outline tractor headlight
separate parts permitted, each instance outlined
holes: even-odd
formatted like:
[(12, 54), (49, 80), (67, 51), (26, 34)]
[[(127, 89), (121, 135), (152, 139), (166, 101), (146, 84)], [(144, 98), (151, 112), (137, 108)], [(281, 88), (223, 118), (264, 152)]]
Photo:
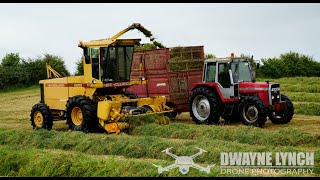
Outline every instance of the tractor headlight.
[(94, 84), (96, 84), (96, 79), (93, 79), (92, 82)]
[(145, 79), (144, 75), (143, 77), (142, 75), (141, 80), (144, 81)]

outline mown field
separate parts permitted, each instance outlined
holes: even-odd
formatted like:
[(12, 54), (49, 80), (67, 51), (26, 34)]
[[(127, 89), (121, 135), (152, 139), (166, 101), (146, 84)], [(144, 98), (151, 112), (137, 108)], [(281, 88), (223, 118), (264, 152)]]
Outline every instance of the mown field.
[[(140, 119), (140, 123), (146, 120), (146, 124), (135, 127), (128, 132), (119, 134), (91, 133), (87, 134), (80, 132), (69, 131), (64, 121), (54, 122), (53, 130), (32, 130), (30, 122), (30, 111), (32, 106), (39, 101), (39, 88), (33, 87), (18, 91), (0, 93), (0, 176), (184, 176), (257, 176), (253, 174), (246, 175), (242, 174), (236, 174), (228, 175), (220, 173), (220, 152), (302, 152), (311, 151), (315, 152), (315, 163), (314, 174), (299, 174), (290, 176), (320, 176), (320, 89), (319, 78), (285, 78), (271, 81), (281, 83), (282, 92), (288, 95), (294, 103), (296, 113), (293, 120), (287, 125), (275, 125), (268, 121), (264, 128), (248, 127), (237, 123), (214, 125), (195, 125), (189, 117), (188, 113), (184, 113), (177, 116), (176, 120), (167, 125), (160, 125), (151, 122), (158, 117), (153, 116)], [(191, 168), (188, 174), (182, 175), (177, 168), (159, 175), (152, 163), (164, 167), (173, 163), (175, 160), (160, 151), (172, 146), (171, 152), (179, 156), (183, 155), (189, 156), (198, 152), (197, 147), (201, 147), (207, 151), (193, 160), (198, 164), (204, 167), (213, 163), (216, 163), (209, 174)], [(287, 176), (282, 174), (259, 174), (258, 176)]]

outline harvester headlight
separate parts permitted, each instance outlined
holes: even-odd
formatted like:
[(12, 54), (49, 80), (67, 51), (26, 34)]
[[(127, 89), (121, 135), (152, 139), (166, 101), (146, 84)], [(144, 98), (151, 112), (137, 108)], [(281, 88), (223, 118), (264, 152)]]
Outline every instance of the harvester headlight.
[(96, 79), (93, 79), (92, 82), (94, 84), (96, 84)]
[(141, 80), (144, 81), (145, 79), (144, 75), (143, 77), (142, 75)]
[(277, 98), (279, 98), (279, 95), (277, 95)]
[(274, 96), (272, 96), (272, 99), (274, 99)]

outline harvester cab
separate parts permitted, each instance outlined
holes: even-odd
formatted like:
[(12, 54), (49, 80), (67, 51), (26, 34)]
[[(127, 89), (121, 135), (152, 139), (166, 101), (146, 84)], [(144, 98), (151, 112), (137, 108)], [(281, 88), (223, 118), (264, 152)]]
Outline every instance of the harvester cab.
[[(138, 23), (134, 23), (111, 38), (105, 39), (93, 40), (89, 42), (80, 42), (78, 46), (83, 49), (83, 57), (82, 57), (84, 72), (84, 76), (63, 77), (47, 64), (48, 79), (53, 74), (55, 78), (40, 81), (41, 97), (40, 103), (34, 105), (31, 111), (31, 124), (34, 129), (51, 129), (53, 124), (52, 121), (57, 120), (66, 120), (69, 127), (69, 129), (88, 132), (93, 131), (99, 126), (103, 128), (109, 133), (120, 133), (121, 130), (129, 128), (129, 124), (125, 121), (127, 117), (156, 113), (160, 114), (173, 111), (166, 105), (166, 100), (165, 96), (158, 96), (150, 98), (138, 98), (135, 94), (124, 92), (124, 88), (130, 87), (132, 85), (146, 83), (142, 78), (140, 81), (130, 81), (131, 69), (134, 49), (134, 45), (138, 45), (141, 39), (117, 39), (123, 34), (133, 29), (148, 32), (145, 28)], [(164, 120), (163, 123), (167, 124), (169, 122)]]
[[(235, 57), (233, 52), (230, 57), (222, 58), (214, 58), (205, 60), (203, 72), (203, 82), (194, 84), (192, 90), (189, 103), (190, 115), (195, 123), (203, 123), (212, 124), (217, 123), (220, 119), (220, 115), (227, 122), (241, 120), (242, 124), (262, 127), (265, 123), (268, 115), (272, 123), (281, 124), (289, 123), (292, 118), (294, 111), (293, 105), (290, 99), (285, 95), (280, 93), (280, 84), (267, 82), (256, 82), (255, 77), (255, 72), (251, 66), (255, 62), (252, 57)], [(258, 67), (259, 63), (254, 66)]]

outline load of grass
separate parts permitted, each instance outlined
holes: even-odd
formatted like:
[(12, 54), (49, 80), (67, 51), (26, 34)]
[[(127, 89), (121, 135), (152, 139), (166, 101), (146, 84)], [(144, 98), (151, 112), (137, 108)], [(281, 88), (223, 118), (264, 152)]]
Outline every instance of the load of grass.
[(170, 69), (172, 71), (176, 71), (188, 69), (192, 70), (193, 69), (202, 69), (203, 67), (203, 63), (204, 59), (202, 51), (202, 48), (198, 47), (183, 47), (177, 46), (179, 47), (174, 47), (170, 49), (170, 61), (169, 59)]

